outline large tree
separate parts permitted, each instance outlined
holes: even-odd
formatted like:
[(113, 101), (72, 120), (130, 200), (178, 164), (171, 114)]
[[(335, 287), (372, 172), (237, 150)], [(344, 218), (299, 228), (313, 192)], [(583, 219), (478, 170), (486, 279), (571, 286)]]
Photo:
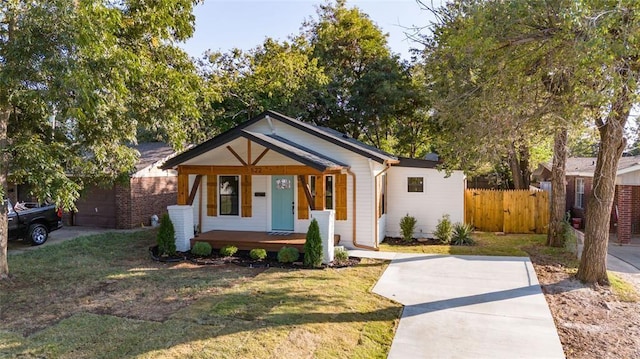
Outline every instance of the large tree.
[[(553, 60), (547, 55), (558, 44), (550, 42), (541, 46), (524, 43), (517, 45), (511, 41), (522, 36), (535, 27), (542, 17), (528, 19), (531, 23), (519, 23), (510, 12), (519, 11), (518, 7), (501, 6), (499, 2), (488, 2), (460, 1), (440, 9), (433, 9), (439, 20), (434, 26), (432, 35), (422, 38), (425, 45), (424, 58), (430, 95), (434, 113), (432, 127), (437, 149), (447, 160), (448, 165), (464, 169), (468, 172), (473, 173), (484, 167), (486, 163), (501, 164), (509, 168), (514, 187), (520, 189), (529, 189), (530, 171), (539, 147), (547, 146), (545, 139), (553, 135), (554, 129), (547, 126), (543, 120), (551, 112), (556, 96), (546, 85), (545, 72), (538, 71), (540, 59)], [(552, 17), (543, 21), (558, 21)]]
[(391, 53), (387, 44), (387, 37), (371, 19), (357, 8), (347, 8), (345, 0), (338, 0), (334, 3), (326, 3), (318, 7), (317, 18), (304, 23), (304, 29), (313, 49), (312, 55), (323, 69), (328, 79), (328, 84), (315, 91), (308, 110), (308, 117), (317, 123), (338, 130), (383, 149), (393, 150), (398, 123), (406, 118), (410, 118), (418, 107), (414, 104), (422, 98), (412, 85), (409, 65), (400, 62), (398, 56)]
[(327, 83), (323, 69), (318, 66), (318, 61), (311, 56), (310, 46), (304, 37), (298, 36), (288, 41), (279, 42), (267, 37), (264, 43), (249, 51), (234, 49), (226, 53), (214, 52), (208, 53), (200, 64), (202, 74), (212, 92), (221, 94), (221, 99), (212, 101), (210, 118), (214, 121), (203, 125), (209, 130), (202, 131), (209, 137), (249, 119), (267, 109), (279, 111), (293, 117), (301, 117), (305, 112), (310, 101), (309, 94)]
[[(609, 216), (613, 200), (618, 159), (625, 147), (624, 128), (630, 110), (638, 95), (637, 84), (640, 72), (638, 36), (640, 4), (634, 1), (606, 1), (596, 0), (568, 1), (560, 0), (543, 2), (530, 0), (482, 2), (461, 0), (446, 8), (453, 14), (449, 23), (435, 37), (437, 47), (440, 35), (451, 35), (456, 41), (448, 41), (451, 59), (461, 58), (472, 62), (472, 67), (463, 62), (466, 78), (456, 66), (452, 69), (460, 75), (454, 84), (467, 87), (466, 91), (459, 91), (475, 102), (487, 99), (500, 112), (506, 109), (508, 114), (525, 109), (529, 115), (521, 117), (511, 116), (506, 123), (503, 118), (485, 117), (487, 126), (496, 121), (507, 131), (516, 131), (523, 118), (530, 124), (555, 129), (558, 149), (567, 147), (562, 144), (567, 137), (561, 131), (580, 122), (586, 115), (595, 121), (600, 140), (592, 196), (588, 199), (585, 245), (577, 277), (586, 282), (608, 283), (606, 268), (606, 252)], [(547, 101), (540, 103), (533, 94), (543, 94)], [(494, 102), (501, 91), (504, 99)], [(499, 92), (489, 90), (489, 85), (498, 88)], [(561, 159), (555, 169), (561, 167)]]
[[(192, 35), (194, 19), (192, 10), (195, 0), (152, 1), (148, 0), (60, 0), (40, 1), (8, 0), (0, 4), (0, 193), (6, 195), (8, 181), (30, 184), (34, 195), (41, 200), (52, 200), (62, 207), (71, 208), (83, 185), (89, 181), (111, 179), (131, 169), (137, 155), (131, 147), (136, 141), (136, 131), (141, 128), (154, 130), (176, 145), (181, 145), (185, 138), (183, 120), (197, 117), (198, 80), (186, 55), (174, 47), (174, 42), (184, 40)], [(0, 205), (0, 278), (8, 277), (7, 250), (7, 207)]]

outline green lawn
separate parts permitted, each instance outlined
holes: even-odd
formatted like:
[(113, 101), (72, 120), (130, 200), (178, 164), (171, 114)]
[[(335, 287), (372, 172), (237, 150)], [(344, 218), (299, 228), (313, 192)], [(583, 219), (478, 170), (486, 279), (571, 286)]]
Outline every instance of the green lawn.
[(164, 264), (150, 261), (147, 249), (154, 241), (154, 231), (86, 237), (8, 257), (13, 280), (0, 283), (0, 357), (46, 358), (121, 358), (125, 357), (234, 358), (279, 357), (350, 358), (384, 358), (388, 352), (402, 306), (370, 293), (371, 288), (388, 264), (381, 261), (364, 260), (357, 267), (334, 270), (253, 269), (235, 266), (196, 266), (188, 263)]
[(477, 244), (473, 246), (426, 245), (411, 246), (397, 245), (390, 245), (383, 242), (380, 246), (380, 251), (386, 251), (416, 253), (437, 254), (466, 255), (518, 256), (528, 256), (524, 248), (535, 246), (544, 246), (546, 239), (546, 235), (512, 234), (507, 235), (481, 232), (473, 232), (472, 237)]

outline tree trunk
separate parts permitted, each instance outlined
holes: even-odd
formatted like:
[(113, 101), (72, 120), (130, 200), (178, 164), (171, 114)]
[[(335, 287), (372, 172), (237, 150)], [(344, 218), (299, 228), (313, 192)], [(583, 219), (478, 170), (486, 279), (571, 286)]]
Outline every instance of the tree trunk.
[[(515, 145), (512, 143), (510, 146), (508, 156), (508, 161), (514, 185), (514, 189), (529, 189), (529, 181), (530, 181), (528, 173), (528, 148), (521, 147), (516, 151)], [(527, 166), (524, 169), (523, 166)]]
[(8, 146), (7, 137), (7, 128), (11, 111), (8, 106), (0, 109), (0, 187), (2, 198), (0, 198), (0, 280), (8, 278), (9, 274), (8, 260), (7, 256), (8, 238), (8, 230), (7, 207), (4, 202), (7, 192), (7, 180), (9, 157), (6, 151)]
[(547, 245), (554, 247), (564, 247), (566, 239), (564, 233), (564, 218), (566, 206), (566, 184), (565, 175), (567, 155), (567, 144), (568, 132), (565, 127), (556, 133), (554, 140), (554, 150), (551, 174), (552, 191), (551, 192), (551, 206), (549, 228), (547, 240)]
[(631, 101), (629, 97), (629, 90), (626, 86), (622, 86), (615, 98), (613, 105), (605, 123), (597, 120), (600, 136), (600, 145), (593, 180), (593, 188), (587, 204), (587, 216), (586, 221), (584, 247), (581, 260), (576, 277), (584, 282), (590, 283), (609, 284), (606, 265), (610, 221), (610, 215), (613, 203), (615, 191), (615, 183), (618, 163), (626, 144), (626, 140), (624, 136), (624, 129), (631, 106)]

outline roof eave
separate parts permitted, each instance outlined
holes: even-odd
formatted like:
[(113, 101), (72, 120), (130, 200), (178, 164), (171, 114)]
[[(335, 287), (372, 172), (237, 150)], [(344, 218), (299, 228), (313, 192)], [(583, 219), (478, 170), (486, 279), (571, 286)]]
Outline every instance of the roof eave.
[[(310, 130), (308, 127), (298, 121), (273, 111), (269, 110), (264, 114), (267, 115), (272, 116), (279, 120), (288, 124), (289, 125), (305, 132), (321, 138), (327, 141), (365, 157), (369, 158), (383, 164), (386, 160), (395, 160), (394, 156), (383, 156), (382, 154), (378, 155), (371, 153), (339, 140), (319, 130), (315, 131)], [(310, 126), (314, 125), (308, 124)]]

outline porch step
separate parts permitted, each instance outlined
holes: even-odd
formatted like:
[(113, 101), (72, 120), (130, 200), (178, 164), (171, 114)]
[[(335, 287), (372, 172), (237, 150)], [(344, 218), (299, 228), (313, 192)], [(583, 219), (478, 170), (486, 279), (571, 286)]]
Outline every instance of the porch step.
[[(261, 248), (270, 251), (277, 252), (284, 246), (297, 248), (302, 254), (304, 251), (304, 244), (306, 240), (306, 233), (274, 232), (229, 231), (220, 231), (216, 230), (202, 233), (191, 240), (191, 247), (196, 242), (207, 242), (215, 249), (219, 249), (227, 245), (232, 245), (241, 250), (249, 250), (257, 248)], [(340, 239), (340, 235), (334, 235), (334, 245), (338, 245)]]

